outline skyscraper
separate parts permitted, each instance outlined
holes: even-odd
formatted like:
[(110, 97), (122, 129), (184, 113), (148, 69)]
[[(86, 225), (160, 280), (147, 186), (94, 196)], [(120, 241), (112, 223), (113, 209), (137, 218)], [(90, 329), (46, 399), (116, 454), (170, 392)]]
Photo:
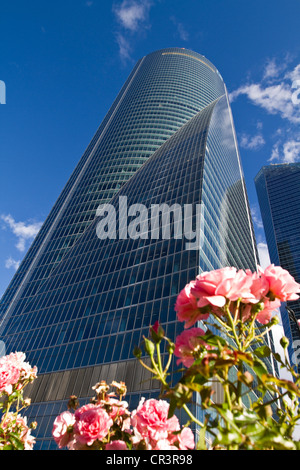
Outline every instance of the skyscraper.
[(158, 384), (149, 378), (146, 370), (138, 367), (132, 351), (156, 320), (161, 322), (170, 338), (174, 338), (183, 328), (175, 319), (174, 305), (178, 292), (200, 272), (228, 265), (255, 270), (257, 263), (256, 248), (241, 165), (226, 87), (217, 69), (203, 56), (184, 49), (171, 48), (155, 52), (139, 60), (81, 159), (8, 288), (1, 302), (0, 340), (4, 341), (8, 352), (18, 350), (24, 351), (30, 363), (38, 366), (39, 376), (31, 391), (32, 402), (31, 415), (40, 423), (37, 432), (38, 446), (45, 448), (51, 444), (50, 436), (54, 417), (65, 407), (65, 401), (72, 393), (87, 401), (92, 394), (91, 386), (99, 380), (123, 380), (128, 385), (130, 406), (136, 406), (141, 394), (148, 396), (158, 394)]
[[(263, 167), (257, 175), (255, 179), (255, 183), (271, 262), (289, 271), (296, 281), (300, 283), (300, 163), (291, 163), (289, 164), (277, 164)], [(290, 358), (295, 365), (299, 362), (294, 346), (299, 350), (300, 342), (300, 331), (297, 322), (300, 318), (300, 301), (296, 301), (281, 305), (281, 313), (284, 331), (290, 342), (289, 348)]]

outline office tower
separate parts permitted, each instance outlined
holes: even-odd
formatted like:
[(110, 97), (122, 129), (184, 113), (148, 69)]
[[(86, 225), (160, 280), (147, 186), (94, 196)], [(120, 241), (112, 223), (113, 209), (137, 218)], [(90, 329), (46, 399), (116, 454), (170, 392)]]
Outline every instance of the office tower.
[[(255, 183), (271, 262), (289, 271), (296, 281), (300, 283), (300, 163), (291, 163), (289, 164), (277, 164), (263, 167), (257, 175), (255, 179)], [(280, 309), (284, 331), (290, 342), (289, 348), (290, 358), (292, 363), (298, 365), (299, 360), (296, 349), (299, 349), (300, 341), (300, 331), (297, 322), (300, 318), (300, 301), (291, 301), (281, 305)]]
[[(87, 149), (16, 274), (2, 300), (2, 322), (0, 339), (6, 343), (7, 351), (24, 350), (30, 363), (38, 366), (39, 376), (31, 390), (32, 405), (29, 411), (39, 424), (36, 434), (39, 448), (48, 448), (54, 443), (50, 438), (54, 418), (66, 405), (66, 401), (71, 394), (79, 396), (83, 402), (92, 396), (91, 386), (101, 379), (125, 381), (129, 389), (128, 398), (133, 409), (141, 396), (158, 396), (158, 383), (149, 379), (147, 370), (140, 368), (133, 356), (133, 349), (149, 331), (149, 326), (159, 319), (169, 337), (174, 338), (182, 329), (175, 316), (174, 305), (179, 291), (201, 271), (229, 265), (254, 270), (257, 264), (256, 249), (246, 192), (226, 88), (218, 71), (205, 57), (187, 50), (174, 48), (153, 52), (138, 62)], [(156, 208), (159, 216), (150, 217)]]

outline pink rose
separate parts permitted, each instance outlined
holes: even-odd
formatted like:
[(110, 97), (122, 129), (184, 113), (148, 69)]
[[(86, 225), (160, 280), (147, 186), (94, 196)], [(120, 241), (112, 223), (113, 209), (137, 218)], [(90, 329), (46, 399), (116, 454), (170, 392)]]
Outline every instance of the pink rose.
[(165, 439), (161, 440), (160, 440), (157, 442), (155, 447), (154, 450), (174, 450), (178, 451), (178, 448), (170, 443), (169, 440)]
[(205, 272), (197, 276), (195, 284), (191, 289), (191, 293), (198, 299), (197, 304), (199, 308), (209, 305), (222, 309), (221, 308), (225, 306), (227, 300), (236, 301), (240, 298), (244, 302), (257, 302), (257, 301), (251, 291), (252, 281), (252, 277), (248, 271), (246, 272), (242, 270), (237, 271), (235, 267), (225, 267), (209, 272)]
[(192, 290), (195, 285), (196, 281), (192, 281), (186, 285), (184, 289), (180, 292), (177, 298), (175, 306), (175, 310), (179, 321), (184, 321), (185, 323), (184, 327), (188, 328), (198, 321), (206, 319), (209, 317), (209, 313), (203, 313), (199, 310), (196, 297), (192, 294)]
[(113, 421), (119, 425), (123, 424), (122, 425), (121, 430), (125, 430), (130, 428), (130, 413), (128, 409), (128, 402), (119, 400), (111, 397), (108, 397), (100, 402), (101, 406), (105, 406), (109, 405), (110, 408), (108, 412), (106, 408), (104, 408), (107, 412), (109, 416)]
[(115, 440), (106, 445), (105, 451), (106, 450), (128, 450), (127, 446), (125, 442), (120, 440)]
[[(1, 423), (2, 429), (7, 433), (13, 433), (18, 435), (18, 437), (23, 445), (25, 450), (32, 450), (35, 442), (35, 438), (31, 434), (31, 429), (27, 425), (27, 417), (22, 417), (19, 413), (17, 416), (13, 413), (10, 412), (5, 415), (5, 419)], [(9, 441), (6, 443), (9, 444)]]
[(178, 435), (179, 445), (180, 450), (194, 449), (195, 446), (194, 435), (191, 429), (187, 427), (185, 428), (183, 428), (182, 432)]
[(73, 438), (72, 428), (73, 428), (75, 421), (75, 415), (69, 411), (65, 411), (58, 416), (55, 420), (53, 425), (52, 434), (55, 441), (59, 448), (67, 446)]
[(0, 365), (0, 392), (6, 392), (7, 394), (11, 394), (13, 389), (13, 385), (16, 385), (20, 377), (20, 373), (19, 371), (16, 367), (4, 364)]
[(11, 353), (8, 355), (4, 356), (0, 358), (0, 364), (8, 364), (12, 365), (18, 369), (21, 369), (26, 357), (24, 352), (16, 352), (15, 353)]
[(9, 355), (1, 357), (0, 360), (0, 366), (5, 364), (9, 367), (12, 366), (19, 370), (20, 375), (20, 379), (25, 380), (32, 380), (36, 378), (37, 370), (36, 366), (32, 368), (30, 364), (27, 362), (25, 362), (26, 355), (22, 352), (16, 352), (14, 353), (10, 353)]
[(262, 300), (267, 294), (269, 290), (269, 283), (264, 275), (263, 276), (261, 271), (259, 272), (254, 272), (252, 275), (252, 282), (251, 291), (254, 296), (257, 300), (258, 302)]
[(180, 434), (175, 435), (171, 438), (169, 439), (171, 443), (177, 443), (178, 446), (180, 450), (183, 450), (194, 449), (195, 445), (194, 435), (191, 429), (187, 427), (183, 428)]
[(267, 297), (264, 300), (264, 308), (258, 313), (256, 318), (259, 323), (263, 324), (267, 324), (271, 320), (272, 314), (276, 309), (280, 307), (281, 303), (279, 299), (275, 299), (274, 301), (270, 301)]
[(35, 440), (34, 436), (31, 435), (31, 430), (27, 425), (27, 417), (22, 417), (21, 415), (17, 415), (16, 419), (14, 415), (14, 420), (15, 426), (19, 435), (20, 439), (24, 446), (24, 450), (33, 450), (33, 445), (35, 444)]
[(88, 404), (76, 410), (75, 415), (75, 421), (74, 430), (76, 434), (76, 438), (80, 443), (88, 445), (92, 445), (94, 441), (102, 439), (106, 437), (110, 428), (113, 424), (113, 421), (102, 407), (92, 404)]
[(204, 335), (206, 333), (200, 328), (193, 328), (184, 331), (176, 337), (175, 348), (174, 352), (175, 356), (179, 357), (177, 363), (178, 365), (181, 361), (186, 367), (190, 367), (194, 363), (195, 357), (201, 346), (201, 345), (205, 345), (205, 342), (199, 337)]
[(148, 439), (156, 441), (163, 439), (166, 439), (171, 432), (178, 431), (180, 428), (178, 419), (175, 415), (168, 419), (169, 405), (166, 401), (160, 400), (150, 399), (146, 401), (142, 399), (137, 409), (132, 414), (131, 422), (136, 435), (138, 435), (143, 439)]
[(299, 296), (297, 293), (300, 293), (300, 285), (295, 280), (289, 273), (289, 272), (282, 268), (273, 264), (272, 264), (265, 269), (263, 275), (269, 284), (269, 289), (268, 298), (269, 296), (271, 301), (275, 298), (279, 299), (284, 302), (289, 301), (298, 300)]

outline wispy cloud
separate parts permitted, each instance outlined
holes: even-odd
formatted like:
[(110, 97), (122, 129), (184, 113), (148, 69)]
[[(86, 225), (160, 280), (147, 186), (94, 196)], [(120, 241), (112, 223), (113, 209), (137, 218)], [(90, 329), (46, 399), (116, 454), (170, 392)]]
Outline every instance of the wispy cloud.
[(145, 23), (148, 18), (148, 14), (152, 3), (148, 0), (123, 0), (122, 4), (115, 4), (113, 7), (113, 11), (122, 27), (131, 31), (132, 32), (137, 32), (140, 28), (145, 26)]
[[(149, 17), (149, 12), (153, 2), (149, 0), (124, 0), (120, 3), (115, 3), (112, 8), (114, 14), (120, 29), (116, 32), (116, 41), (119, 47), (119, 53), (122, 60), (126, 61), (131, 58), (132, 47), (131, 42), (135, 34), (143, 32), (150, 28), (150, 25), (148, 21)], [(128, 36), (129, 33), (130, 39)]]
[(176, 27), (178, 35), (179, 35), (180, 39), (184, 41), (188, 41), (189, 39), (189, 34), (184, 25), (173, 16), (171, 16), (171, 20)]
[[(271, 115), (277, 115), (283, 120), (279, 130), (270, 137), (273, 141), (269, 161), (277, 163), (289, 163), (300, 161), (300, 134), (299, 130), (300, 118), (300, 100), (297, 99), (300, 94), (300, 64), (291, 66), (291, 58), (287, 57), (281, 61), (273, 59), (267, 59), (263, 72), (261, 80), (254, 82), (242, 85), (230, 94), (230, 101), (234, 101), (243, 95), (247, 97), (252, 104), (261, 108)], [(245, 148), (255, 150), (264, 144), (264, 140), (260, 131), (255, 136), (251, 137), (247, 134), (241, 135), (240, 145)]]
[(119, 51), (120, 57), (121, 58), (123, 62), (127, 62), (127, 60), (131, 59), (131, 53), (132, 49), (129, 42), (124, 35), (119, 33), (119, 34), (116, 35), (116, 40), (119, 47)]
[(296, 140), (292, 138), (293, 139), (283, 142), (278, 140), (274, 145), (272, 149), (271, 157), (270, 157), (269, 161), (274, 162), (279, 161), (283, 163), (292, 163), (296, 162), (300, 160), (300, 140)]
[(7, 258), (9, 259), (6, 259), (5, 263), (5, 267), (8, 269), (12, 268), (16, 270), (17, 270), (20, 264), (20, 260), (15, 260), (11, 257)]
[(266, 80), (271, 81), (282, 75), (286, 70), (289, 66), (292, 59), (288, 54), (286, 57), (279, 61), (274, 58), (268, 58), (266, 61), (263, 72), (263, 80)]
[(263, 227), (263, 223), (260, 214), (260, 212), (257, 207), (253, 205), (251, 208), (251, 212), (252, 218), (254, 224), (258, 229), (262, 229)]
[(243, 148), (251, 150), (257, 150), (261, 148), (265, 143), (265, 141), (261, 133), (253, 136), (249, 136), (248, 134), (244, 133), (241, 135), (240, 142), (240, 146)]
[(42, 222), (17, 222), (9, 213), (8, 215), (2, 214), (0, 218), (4, 223), (4, 227), (8, 227), (17, 238), (17, 242), (16, 247), (20, 252), (24, 252), (26, 248), (26, 241), (32, 241), (37, 234), (41, 227)]

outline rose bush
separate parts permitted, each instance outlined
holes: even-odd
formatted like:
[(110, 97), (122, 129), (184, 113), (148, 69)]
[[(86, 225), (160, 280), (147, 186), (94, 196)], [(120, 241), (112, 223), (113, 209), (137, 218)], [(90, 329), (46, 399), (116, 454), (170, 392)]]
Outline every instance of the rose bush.
[[(284, 336), (280, 341), (284, 351), (284, 358), (270, 348), (265, 339), (278, 320), (273, 311), (283, 302), (298, 300), (300, 291), (300, 286), (285, 269), (271, 265), (263, 271), (260, 267), (256, 273), (228, 267), (200, 274), (179, 293), (175, 306), (178, 320), (184, 323), (183, 331), (177, 337), (174, 342), (167, 337), (161, 324), (157, 322), (150, 328), (150, 338), (144, 337), (143, 346), (150, 359), (150, 365), (146, 364), (140, 347), (136, 347), (134, 353), (139, 361), (161, 384), (161, 393), (159, 399), (141, 399), (136, 410), (129, 411), (128, 403), (124, 400), (127, 391), (125, 383), (113, 381), (109, 386), (104, 380), (94, 385), (95, 396), (91, 402), (80, 407), (76, 396), (70, 397), (67, 410), (58, 415), (53, 424), (52, 435), (58, 447), (73, 450), (174, 450), (185, 451), (194, 449), (259, 450), (300, 450), (300, 443), (294, 439), (295, 428), (299, 423), (300, 378), (295, 368), (290, 365), (287, 353), (288, 341)], [(18, 352), (0, 358), (0, 408), (2, 412), (0, 427), (0, 450), (32, 449), (36, 439), (30, 434), (36, 423), (27, 426), (27, 420), (19, 413), (31, 403), (23, 397), (24, 387), (35, 379), (37, 370), (25, 361), (25, 354)], [(289, 372), (291, 380), (282, 379), (275, 375), (269, 365), (276, 360), (279, 367)], [(171, 363), (174, 356), (182, 377), (176, 385), (172, 383)], [(180, 424), (175, 412), (184, 409), (188, 420), (184, 425)], [(200, 403), (201, 413), (193, 414), (189, 403)], [(191, 423), (196, 427), (197, 440), (190, 427)], [(166, 342), (165, 352), (161, 353), (162, 342)]]
[(108, 393), (111, 387), (102, 381), (95, 385), (96, 396), (90, 404), (79, 407), (77, 401), (73, 396), (69, 403), (69, 410), (62, 413), (55, 419), (52, 434), (59, 448), (66, 447), (70, 450), (152, 450), (177, 449), (186, 450), (194, 447), (194, 437), (192, 431), (188, 428), (181, 428), (177, 417), (168, 418), (169, 405), (165, 400), (142, 399), (137, 409), (130, 413), (128, 409), (128, 403), (122, 399), (127, 391), (124, 383), (113, 382), (111, 386), (117, 389), (118, 398), (112, 393)]
[(36, 428), (36, 423), (32, 423), (28, 426), (26, 417), (22, 417), (21, 411), (30, 405), (30, 400), (24, 398), (24, 388), (36, 378), (37, 371), (37, 367), (32, 367), (29, 363), (25, 361), (26, 357), (24, 353), (20, 352), (16, 352), (0, 358), (0, 408), (2, 416), (0, 422), (0, 450), (32, 450), (36, 439), (31, 434), (31, 430)]
[[(290, 365), (287, 353), (288, 340), (282, 337), (281, 344), (284, 349), (284, 359), (270, 348), (265, 340), (269, 332), (278, 321), (274, 311), (281, 303), (299, 298), (300, 286), (288, 272), (280, 267), (271, 265), (264, 270), (260, 268), (255, 272), (228, 267), (202, 273), (179, 293), (175, 306), (178, 320), (184, 323), (184, 331), (176, 338), (175, 343), (165, 336), (162, 326), (158, 324), (150, 329), (150, 338), (144, 338), (144, 348), (151, 360), (151, 368), (143, 361), (141, 348), (136, 348), (135, 353), (141, 364), (152, 372), (154, 378), (162, 383), (161, 397), (170, 400), (168, 419), (172, 417), (176, 409), (183, 408), (189, 417), (200, 428), (197, 449), (242, 449), (253, 450), (278, 449), (293, 450), (300, 449), (300, 442), (294, 440), (294, 432), (300, 417), (298, 404), (300, 395), (299, 385), (300, 379), (296, 369)], [(182, 379), (172, 387), (169, 382), (169, 372), (173, 354), (177, 357), (177, 364), (183, 364)], [(200, 420), (193, 415), (188, 405), (194, 398), (195, 393), (199, 396), (204, 421)], [(285, 380), (274, 375), (270, 363), (277, 360), (278, 366), (289, 371), (292, 380)], [(162, 340), (167, 342), (167, 355), (162, 355), (160, 349)], [(218, 397), (215, 393), (216, 387), (219, 391)]]

